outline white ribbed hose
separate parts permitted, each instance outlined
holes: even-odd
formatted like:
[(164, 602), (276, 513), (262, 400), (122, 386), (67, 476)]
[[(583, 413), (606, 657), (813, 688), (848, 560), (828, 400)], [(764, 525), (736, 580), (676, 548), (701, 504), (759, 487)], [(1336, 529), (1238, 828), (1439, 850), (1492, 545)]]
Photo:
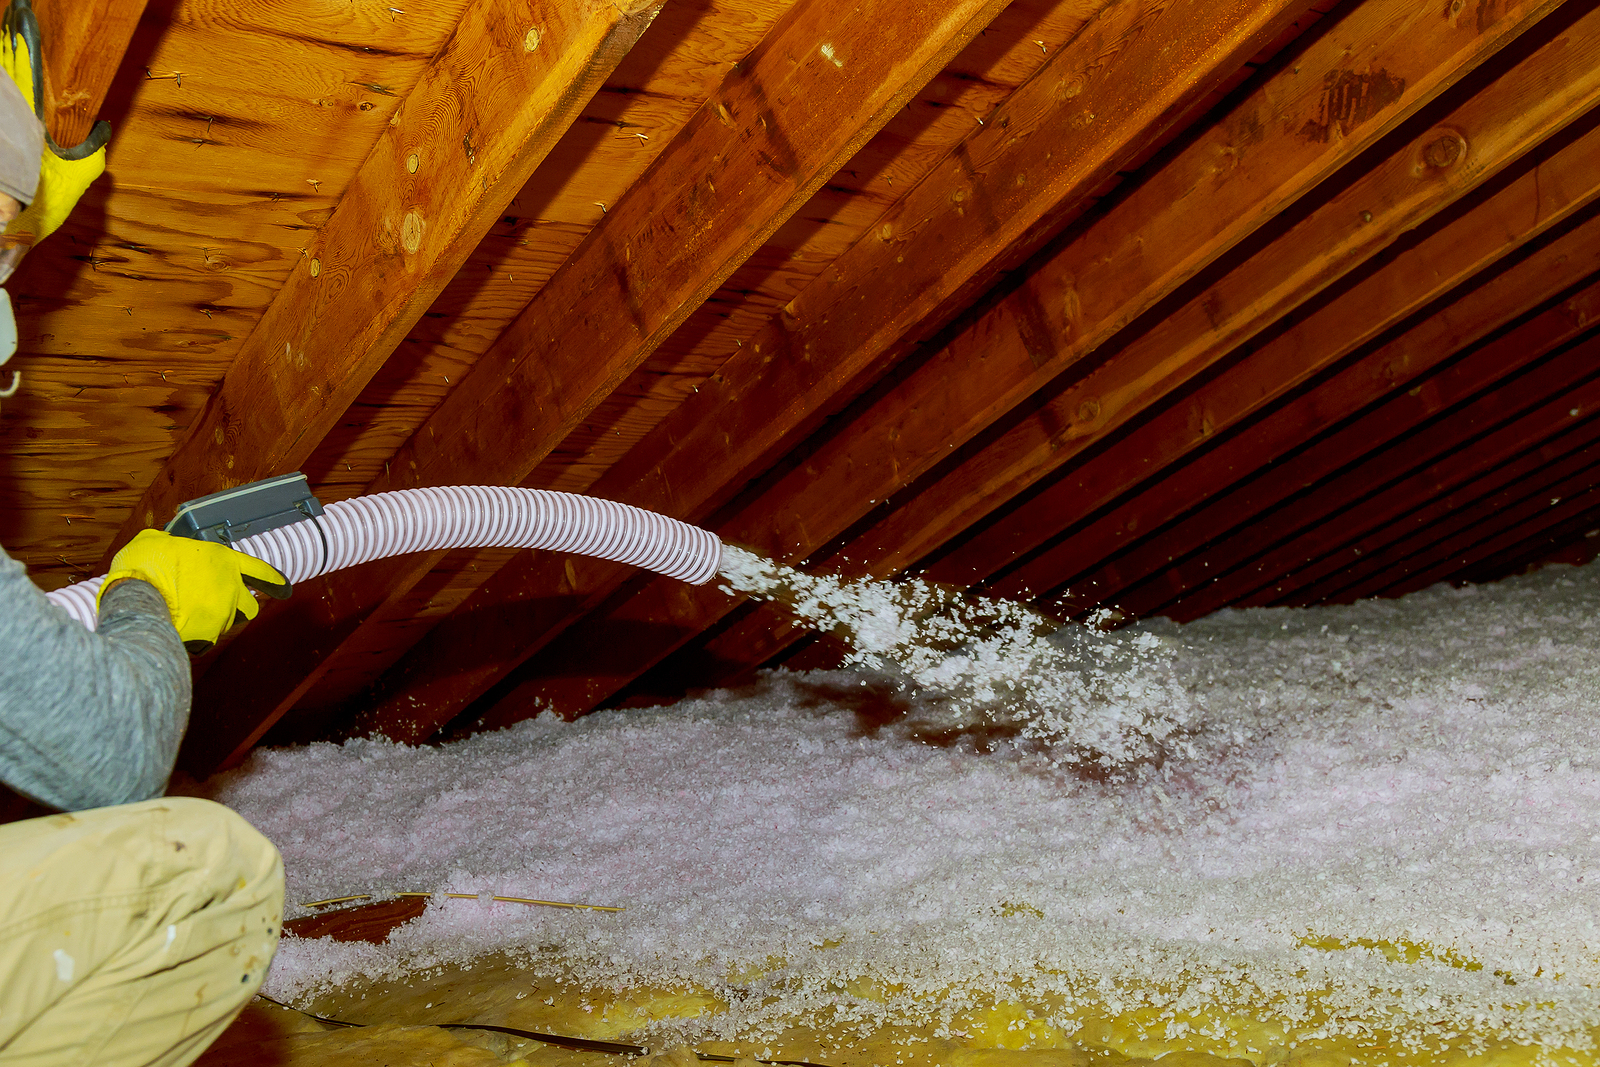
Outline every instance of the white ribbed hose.
[[(586, 555), (648, 569), (692, 584), (703, 584), (718, 572), (722, 544), (714, 534), (679, 521), (624, 504), (561, 492), (490, 486), (452, 486), (381, 493), (329, 504), (319, 519), (286, 526), (236, 542), (235, 549), (267, 561), (294, 582), (375, 559), (419, 551), (473, 547), (530, 548)], [(96, 621), (95, 600), (103, 575), (50, 593), (48, 598), (92, 630)]]

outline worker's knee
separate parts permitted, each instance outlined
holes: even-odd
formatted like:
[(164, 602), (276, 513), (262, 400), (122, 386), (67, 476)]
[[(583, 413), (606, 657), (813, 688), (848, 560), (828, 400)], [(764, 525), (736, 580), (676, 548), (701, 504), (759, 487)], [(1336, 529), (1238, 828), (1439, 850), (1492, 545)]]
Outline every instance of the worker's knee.
[(129, 810), (144, 808), (160, 813), (159, 822), (172, 847), (171, 863), (188, 865), (239, 880), (235, 892), (249, 888), (275, 889), (277, 905), (281, 911), (283, 876), (281, 858), (275, 846), (241, 816), (220, 804), (197, 798), (171, 797), (129, 806)]
[(281, 860), (275, 847), (238, 814), (210, 801), (175, 796), (126, 805), (53, 815), (0, 827), (0, 848), (7, 857), (7, 867), (18, 875), (12, 893), (0, 896), (0, 920), (8, 908), (53, 910), (64, 906), (79, 911), (85, 902), (140, 898), (145, 904), (162, 901), (162, 910), (199, 910), (214, 901), (256, 899), (281, 910), (283, 877)]
[(263, 980), (280, 932), (283, 895), (283, 868), (276, 848), (236, 813), (206, 800), (165, 798), (138, 804), (47, 817), (0, 828), (0, 844), (17, 862), (0, 884), (0, 999), (8, 1008), (0, 1023), (0, 1062), (15, 1054), (18, 1062), (188, 1063), (223, 1028)]
[(164, 861), (185, 869), (169, 873), (168, 915), (187, 917), (178, 928), (194, 940), (194, 948), (218, 952), (224, 947), (240, 977), (231, 980), (246, 985), (251, 993), (260, 984), (277, 942), (283, 907), (284, 879), (281, 858), (275, 846), (237, 813), (209, 801), (190, 798), (171, 798), (149, 803), (159, 811), (159, 843)]

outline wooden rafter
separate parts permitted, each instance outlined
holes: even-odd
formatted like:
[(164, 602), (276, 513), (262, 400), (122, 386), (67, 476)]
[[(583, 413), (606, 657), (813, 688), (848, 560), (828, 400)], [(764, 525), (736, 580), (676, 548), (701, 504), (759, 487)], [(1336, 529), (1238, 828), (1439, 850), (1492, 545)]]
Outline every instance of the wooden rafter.
[(106, 555), (141, 529), (162, 524), (183, 499), (299, 467), (444, 286), (588, 99), (652, 20), (662, 0), (648, 0), (625, 7), (609, 3), (527, 5), (494, 0), (471, 5), (443, 53), (432, 63), (367, 158), (335, 209), (252, 332), (187, 436), (145, 492)]
[[(1055, 396), (966, 461), (941, 476), (852, 549), (893, 570), (909, 566), (1143, 415), (1417, 226), (1443, 211), (1589, 111), (1600, 98), (1600, 12), (1592, 12), (1388, 156), (1277, 238), (1120, 349), (1112, 360)], [(1486, 240), (1467, 258), (1454, 260), (1455, 245), (1473, 236), (1463, 227), (1403, 253), (1381, 280), (1358, 283), (1364, 299), (1383, 314), (1349, 319), (1361, 297), (1335, 311), (1325, 307), (1270, 344), (1271, 354), (1259, 362), (1262, 382), (1200, 414), (1195, 425), (1162, 429), (1195, 448), (1233, 419), (1260, 408), (1509, 251), (1514, 244), (1536, 236), (1597, 194), (1583, 169), (1572, 170), (1558, 198), (1557, 217), (1546, 222), (1539, 170), (1513, 191), (1477, 207), (1483, 218), (1511, 223), (1516, 241)], [(1082, 503), (1088, 510), (1126, 491), (1134, 470)], [(1597, 137), (1573, 154), (1585, 164), (1600, 143)], [(1331, 348), (1323, 343), (1328, 329), (1336, 327), (1344, 343)], [(1409, 299), (1394, 303), (1397, 277)], [(965, 584), (976, 577), (938, 575)], [(1435, 263), (1444, 269), (1426, 279)]]
[[(1404, 537), (1367, 537), (1362, 541), (1377, 541), (1369, 566), (1353, 566), (1321, 588), (1301, 586), (1293, 594), (1343, 602), (1370, 596), (1389, 595), (1430, 584), (1446, 562), (1459, 559), (1462, 552), (1482, 541), (1485, 528), (1498, 536), (1505, 528), (1521, 524), (1522, 517), (1575, 497), (1595, 482), (1600, 460), (1600, 420), (1592, 418), (1513, 461), (1452, 492), (1424, 504), (1394, 526)], [(1369, 554), (1364, 549), (1355, 561), (1360, 565)]]
[[(1238, 65), (1305, 8), (1304, 4), (1263, 5), (1161, 4), (1131, 0), (1108, 7), (819, 278), (592, 489), (597, 494), (699, 522), (860, 388), (860, 378), (880, 371), (1016, 254), (1032, 244), (1162, 134), (1172, 120), (1235, 71)], [(461, 621), (428, 637), (400, 676), (407, 695), (404, 703), (380, 701), (364, 722), (393, 736), (425, 736), (511, 668), (619, 587), (631, 571), (589, 561), (545, 557), (521, 558), (461, 611)], [(556, 615), (521, 619), (513, 631), (495, 624), (497, 603), (537, 600), (555, 588), (573, 593)], [(1195, 56), (1175, 45), (1200, 29), (1217, 47)], [(461, 663), (468, 647), (483, 669), (447, 671), (433, 664)], [(419, 720), (412, 696), (420, 690), (430, 714)], [(1131, 88), (1160, 85), (1156, 94)]]
[(685, 127), (674, 145), (628, 193), (422, 428), (394, 456), (391, 473), (374, 482), (373, 489), (449, 483), (471, 478), (502, 485), (520, 482), (578, 422), (786, 220), (1003, 6), (1003, 0), (855, 6), (846, 18), (834, 3), (815, 0), (792, 10)]
[[(1600, 165), (1600, 131), (1595, 129), (1551, 159), (1543, 159), (1454, 221), (1369, 273), (1337, 298), (1300, 318), (1182, 403), (1163, 411), (1143, 427), (1137, 455), (1095, 456), (1034, 496), (1026, 510), (988, 528), (927, 569), (932, 579), (969, 585), (1004, 571), (1011, 562), (1055, 537), (1057, 542), (985, 587), (1000, 597), (1030, 597), (1078, 580), (1088, 566), (1120, 554), (1133, 542), (1226, 490), (1241, 473), (1286, 453), (1320, 428), (1352, 414), (1385, 390), (1404, 387), (1527, 307), (1548, 301), (1572, 283), (1582, 245), (1571, 238), (1510, 268), (1479, 292), (1370, 352), (1334, 379), (1269, 414), (1265, 420), (1188, 467), (1181, 462), (1237, 427), (1439, 297), (1554, 228), (1600, 196), (1594, 168)], [(1079, 594), (1098, 603), (1113, 599), (1118, 591), (1095, 576), (1078, 585)], [(1146, 485), (1169, 468), (1176, 472), (1159, 485)], [(1063, 538), (1057, 536), (1085, 517), (1090, 520)], [(1163, 538), (1169, 554), (1177, 542)]]
[(88, 135), (99, 113), (146, 5), (146, 0), (93, 0), (84, 4), (59, 0), (38, 0), (32, 5), (38, 19), (45, 58), (46, 124), (57, 144), (68, 148), (80, 144)]
[[(1479, 290), (1376, 352), (1386, 359), (1366, 358), (1303, 399), (1303, 407), (1338, 423), (1342, 404), (1377, 389), (1394, 389), (1393, 399), (1341, 427), (1321, 448), (1273, 470), (1268, 480), (1286, 502), (1303, 482), (1335, 469), (1357, 449), (1379, 447), (1478, 393), (1494, 390), (1500, 381), (1585, 333), (1600, 316), (1599, 283), (1566, 300), (1458, 362), (1459, 347), (1450, 343), (1516, 315), (1498, 295)], [(1231, 606), (1315, 603), (1379, 595), (1398, 595), (1452, 575), (1463, 565), (1458, 554), (1484, 538), (1483, 529), (1515, 524), (1483, 520), (1485, 514), (1514, 515), (1517, 502), (1570, 497), (1561, 479), (1592, 482), (1600, 422), (1586, 416), (1503, 467), (1451, 492), (1421, 502), (1413, 512), (1375, 526), (1364, 536)], [(764, 605), (712, 638), (695, 656), (695, 685), (731, 681), (788, 647), (808, 632), (781, 609)], [(1269, 457), (1276, 445), (1246, 433), (1205, 457), (1205, 470), (1185, 470), (1162, 482), (1162, 487), (1191, 496), (1220, 477), (1254, 469), (1240, 462), (1240, 456)], [(1116, 596), (1096, 591), (1117, 582), (1120, 570), (1114, 561), (1084, 577), (1082, 591), (1048, 598), (1048, 606), (1065, 614), (1118, 602)], [(1255, 517), (1273, 506), (1271, 493), (1240, 499), (1221, 496), (1202, 512), (1230, 522), (1213, 526), (1217, 538), (1227, 538), (1242, 516)], [(1600, 228), (1589, 226), (1539, 257), (1546, 272), (1580, 247), (1595, 247)], [(1063, 560), (1045, 555), (1024, 583), (1052, 584), (1043, 574), (1059, 574)], [(1149, 569), (1167, 548), (1159, 538), (1149, 545)], [(1135, 508), (1142, 496), (1106, 518), (1148, 514)], [(1510, 272), (1490, 282), (1518, 281)], [(1429, 378), (1428, 372), (1441, 364), (1449, 368)], [(1441, 552), (1455, 561), (1437, 567)], [(824, 654), (818, 665), (831, 665), (833, 656)], [(1199, 571), (1211, 559), (1197, 555)], [(1276, 415), (1293, 415), (1292, 405)]]
[(1180, 563), (1153, 574), (1118, 600), (1138, 615), (1162, 612), (1180, 620), (1192, 619), (1272, 585), (1276, 579), (1411, 511), (1417, 504), (1448, 493), (1485, 470), (1503, 464), (1568, 428), (1600, 406), (1600, 382), (1596, 382), (1598, 344), (1590, 343), (1557, 354), (1490, 392), (1482, 395), (1297, 497), (1292, 515), (1281, 510), (1261, 517), (1201, 561)]
[[(1377, 448), (1535, 359), (1581, 335), (1588, 315), (1600, 315), (1600, 292), (1590, 291), (1561, 304), (1471, 353), (1472, 346), (1523, 310), (1557, 297), (1570, 281), (1568, 254), (1582, 250), (1582, 242), (1600, 240), (1600, 228), (1591, 223), (1569, 239), (1556, 242), (1381, 347), (1307, 394), (1054, 545), (994, 585), (1001, 596), (1069, 587), (1067, 592), (1048, 598), (1052, 607), (1070, 614), (1117, 602), (1118, 593), (1140, 577), (1221, 537), (1237, 522), (1243, 507), (1266, 510), (1326, 475), (1361, 448)], [(1306, 435), (1326, 426), (1337, 426), (1328, 451), (1281, 461), (1259, 479), (1240, 478), (1257, 467), (1240, 465), (1242, 456), (1276, 458), (1303, 442)], [(1306, 570), (1303, 581), (1315, 581), (1324, 575), (1321, 567)], [(1327, 561), (1329, 571), (1360, 557)], [(1394, 395), (1369, 411), (1364, 410), (1391, 389)], [(1370, 556), (1379, 545), (1353, 546)], [(1290, 433), (1299, 434), (1293, 446), (1284, 442)]]
[[(392, 460), (370, 491), (465, 482), (518, 483), (656, 346), (1004, 6), (1003, 0), (854, 4), (846, 14), (834, 0), (813, 0), (796, 6), (722, 85), (476, 365)], [(284, 684), (256, 687), (245, 709), (235, 705), (214, 736), (191, 730), (189, 764), (208, 767), (239, 757), (315, 683), (340, 645), (386, 603), (404, 596), (439, 561), (438, 553), (325, 578), (320, 604), (306, 606), (316, 624), (263, 627), (252, 642), (240, 642), (203, 678), (196, 704), (202, 706), (212, 685), (229, 692), (229, 678), (258, 676), (258, 665), (276, 663)]]
[[(1196, 273), (1532, 24), (1548, 7), (1511, 7), (1482, 29), (1439, 22), (1410, 5), (1369, 3), (1355, 10), (1298, 54), (1294, 65), (1269, 79), (1062, 250), (1035, 267), (1028, 280), (865, 410), (810, 457), (718, 529), (730, 539), (782, 558), (804, 558), (866, 516), (873, 506), (934, 467), (941, 455), (975, 436)], [(597, 612), (542, 657), (553, 666), (544, 679), (535, 660), (520, 686), (503, 690), (483, 721), (500, 724), (540, 701), (579, 711), (602, 690), (637, 676), (686, 638), (727, 613), (736, 601), (701, 592), (690, 597), (652, 582), (639, 589), (625, 605), (629, 616), (649, 615), (670, 638), (656, 644), (636, 641), (613, 653), (606, 668), (592, 661), (606, 619)], [(1416, 151), (1410, 150), (1395, 176), (1382, 167), (1371, 181), (1399, 185), (1393, 221), (1408, 220), (1378, 239), (1341, 218), (1308, 231), (1333, 249), (1293, 245), (1289, 261), (1249, 274), (1258, 287), (1226, 292), (1216, 313), (1234, 316), (1228, 330), (1236, 344), (1288, 309), (1348, 271), (1403, 230), (1473, 187), (1482, 172), (1447, 161), (1439, 180), (1421, 183), (1409, 173)], [(1042, 418), (1021, 424), (1037, 473), (1019, 461), (1010, 494), (1021, 490), (1164, 395), (1151, 379), (1173, 389), (1228, 352), (1211, 342), (1218, 329), (1202, 303), (1190, 350), (1177, 359), (1152, 342), (1148, 357), (1156, 370), (1130, 376), (1122, 390), (1081, 395), (1047, 417), (1062, 433), (1046, 432)], [(987, 472), (967, 470), (965, 479), (940, 482), (955, 498), (925, 491), (829, 564), (852, 572), (889, 573), (917, 560), (1007, 498)], [(1302, 134), (1328, 115), (1325, 92), (1353, 62), (1388, 79), (1364, 120), (1325, 142)], [(579, 685), (554, 664), (567, 663), (581, 649), (588, 658)], [(1104, 263), (1119, 264), (1102, 286), (1081, 286)], [(1128, 369), (1128, 346), (1101, 368), (1114, 375)], [(1241, 159), (1217, 181), (1217, 158)], [(982, 359), (982, 373), (965, 373)]]
[[(600, 205), (615, 205), (719, 85), (729, 68), (749, 56), (787, 7), (762, 0), (668, 4), (496, 225), (403, 345), (404, 357), (386, 363), (306, 466), (314, 487), (330, 498), (361, 492), (581, 242), (591, 226), (609, 217)], [(388, 601), (336, 649), (316, 686), (274, 731), (280, 737), (343, 718), (338, 706), (361, 693), (420, 637), (514, 554), (510, 550), (452, 552), (403, 597)], [(693, 315), (560, 445), (559, 453), (592, 447), (616, 452), (621, 441), (636, 442), (629, 397), (687, 393), (685, 365), (694, 367), (697, 357), (677, 351), (688, 334), (717, 352), (733, 343), (718, 335), (736, 323), (722, 320), (707, 334)], [(813, 267), (812, 261), (773, 253), (788, 232), (805, 227), (792, 221), (730, 278), (708, 304), (744, 303), (745, 277), (782, 292), (793, 269)], [(882, 142), (928, 97), (938, 93), (960, 63), (959, 58), (873, 139)], [(994, 52), (987, 39), (1037, 0), (1011, 5), (962, 55)], [(1073, 11), (1038, 28), (1050, 43), (1083, 21)], [(528, 486), (583, 491), (588, 485), (564, 470), (557, 484), (530, 478)], [(1002, 87), (960, 79), (958, 100), (965, 101), (976, 83), (990, 96), (1004, 96)], [(1026, 48), (1006, 51), (1006, 60), (1032, 60)], [(1011, 65), (1003, 60), (995, 75), (1009, 74)], [(715, 309), (703, 305), (700, 320)], [(567, 195), (549, 196), (552, 186)]]
[[(1121, 604), (1121, 592), (1146, 576), (1225, 537), (1245, 517), (1269, 511), (1337, 471), (1364, 450), (1378, 448), (1493, 385), (1507, 375), (1582, 335), (1592, 314), (1600, 314), (1600, 292), (1586, 290), (1472, 351), (1475, 345), (1526, 309), (1557, 299), (1579, 277), (1600, 269), (1600, 220), (1589, 219), (1479, 287), (1467, 289), (1451, 305), (1378, 348), (1304, 398), (1282, 409), (1143, 493), (1138, 500), (1107, 514), (997, 583), (1000, 593), (1026, 589), (1043, 592), (1068, 584), (1076, 593), (1050, 603), (1071, 613), (1102, 604)], [(1278, 462), (1255, 477), (1240, 479), (1257, 465), (1241, 466), (1243, 456), (1275, 457), (1289, 451), (1284, 434), (1298, 433), (1296, 444), (1304, 443), (1307, 417), (1334, 428), (1324, 447)], [(1133, 546), (1117, 536), (1117, 523), (1142, 532)], [(1384, 402), (1369, 411), (1363, 410), (1381, 397)]]
[[(1552, 549), (1561, 544), (1593, 540), (1596, 524), (1600, 519), (1600, 492), (1591, 485), (1579, 495), (1518, 524), (1512, 529), (1475, 544), (1462, 557), (1448, 580), (1479, 582), (1497, 580), (1526, 566), (1537, 563)], [(1592, 549), (1584, 553), (1593, 559)]]

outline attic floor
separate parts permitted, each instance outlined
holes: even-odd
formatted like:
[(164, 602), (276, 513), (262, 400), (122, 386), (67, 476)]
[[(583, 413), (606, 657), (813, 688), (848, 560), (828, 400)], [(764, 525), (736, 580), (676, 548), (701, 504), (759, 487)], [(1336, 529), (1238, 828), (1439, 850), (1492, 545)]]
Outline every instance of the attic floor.
[[(1135, 1012), (1086, 1024), (1075, 1042), (1023, 1049), (999, 1047), (1024, 1042), (1028, 1035), (1016, 1031), (1003, 1004), (969, 1026), (963, 1043), (911, 1027), (887, 1027), (867, 1037), (844, 1038), (801, 1023), (759, 1049), (718, 1041), (699, 1042), (693, 1050), (639, 1034), (639, 1027), (647, 1018), (690, 1013), (712, 1006), (709, 998), (682, 994), (635, 994), (626, 1000), (533, 977), (508, 959), (489, 959), (469, 968), (445, 967), (400, 985), (389, 982), (357, 983), (306, 1002), (304, 1013), (258, 997), (197, 1063), (197, 1067), (329, 1067), (358, 1064), (406, 1067), (617, 1067), (636, 1062), (631, 1057), (565, 1049), (490, 1031), (447, 1030), (425, 1022), (470, 1021), (597, 1040), (620, 1041), (666, 1048), (642, 1062), (644, 1067), (700, 1067), (697, 1052), (740, 1067), (758, 1067), (758, 1059), (798, 1061), (825, 1067), (1129, 1067), (1341, 1067), (1413, 1064), (1490, 1067), (1556, 1064), (1592, 1067), (1600, 1057), (1564, 1050), (1551, 1056), (1527, 1046), (1453, 1047), (1408, 1055), (1377, 1034), (1364, 1040), (1337, 1039), (1284, 1048), (1264, 1039), (1245, 1056), (1192, 1051), (1192, 1039), (1144, 1044), (1145, 1056), (1127, 1056), (1110, 1046), (1130, 1047), (1128, 1030), (1140, 1025)], [(310, 1014), (366, 1024), (359, 1027), (340, 1027), (314, 1020)], [(1237, 1033), (1251, 1028), (1247, 1020), (1233, 1018)]]

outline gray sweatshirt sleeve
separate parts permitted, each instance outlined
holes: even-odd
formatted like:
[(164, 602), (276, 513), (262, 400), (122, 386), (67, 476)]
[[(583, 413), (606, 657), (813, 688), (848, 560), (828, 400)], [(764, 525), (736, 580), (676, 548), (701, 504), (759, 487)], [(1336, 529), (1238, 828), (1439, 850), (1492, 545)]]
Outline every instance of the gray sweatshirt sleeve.
[(96, 632), (90, 632), (53, 605), (27, 577), (24, 567), (0, 550), (0, 781), (34, 799), (68, 811), (146, 800), (164, 792), (187, 721), (191, 695), (190, 665), (161, 596), (147, 582), (122, 581), (105, 595)]

